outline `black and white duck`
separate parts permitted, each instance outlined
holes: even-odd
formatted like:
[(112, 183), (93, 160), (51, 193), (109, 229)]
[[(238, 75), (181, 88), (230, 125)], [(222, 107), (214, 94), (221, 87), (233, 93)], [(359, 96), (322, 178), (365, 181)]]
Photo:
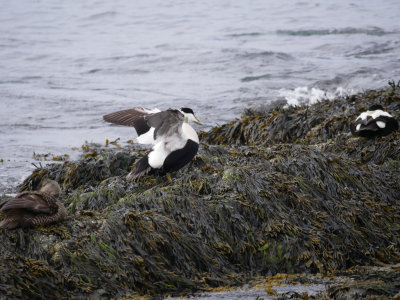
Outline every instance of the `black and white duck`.
[(372, 137), (380, 135), (387, 135), (394, 131), (400, 129), (397, 120), (391, 115), (388, 112), (384, 111), (382, 105), (372, 105), (367, 111), (360, 114), (356, 119), (350, 126), (351, 131), (353, 135), (365, 137)]
[(138, 107), (132, 109), (124, 110), (105, 115), (103, 119), (108, 122), (121, 125), (134, 127), (138, 135), (137, 140), (139, 144), (149, 144), (153, 145), (152, 150), (138, 161), (135, 165), (134, 169), (127, 175), (127, 180), (133, 180), (147, 174), (155, 174), (153, 173), (165, 174), (179, 170), (191, 161), (197, 153), (199, 146), (199, 139), (197, 133), (188, 123), (191, 122), (202, 124), (195, 115), (192, 109), (188, 108), (174, 109), (170, 109), (163, 111), (156, 109), (149, 109)]

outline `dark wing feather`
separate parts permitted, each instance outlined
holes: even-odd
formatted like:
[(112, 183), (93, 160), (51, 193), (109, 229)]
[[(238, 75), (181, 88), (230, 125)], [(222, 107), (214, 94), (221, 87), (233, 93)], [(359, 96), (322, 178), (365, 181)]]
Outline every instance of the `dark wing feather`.
[(123, 110), (119, 111), (102, 116), (104, 120), (111, 123), (121, 125), (134, 127), (138, 135), (140, 135), (147, 132), (150, 128), (147, 123), (146, 116), (151, 116), (152, 114), (145, 111), (143, 108), (138, 107), (133, 109)]
[(10, 200), (8, 200), (3, 202), (0, 204), (0, 212), (2, 208), (2, 207)]
[(365, 125), (366, 126), (367, 126), (372, 123), (375, 123), (378, 119), (379, 121), (379, 117), (375, 119), (370, 116), (366, 116), (368, 117), (362, 121), (361, 124)]
[(386, 124), (385, 128), (381, 129), (384, 135), (390, 134), (390, 133), (399, 129), (399, 125), (396, 119), (392, 117), (384, 116), (380, 116), (376, 118), (375, 121), (380, 121), (385, 123)]
[(350, 124), (350, 128), (351, 132), (353, 135), (357, 135), (357, 132), (356, 127), (358, 123), (356, 122), (354, 122)]
[(163, 111), (150, 116), (146, 117), (148, 126), (155, 128), (154, 133), (154, 139), (160, 136), (170, 136), (176, 134), (182, 124), (184, 120), (184, 115), (177, 110), (168, 109), (170, 110)]
[(21, 220), (20, 216), (14, 214), (10, 216), (7, 215), (0, 223), (0, 228), (13, 229), (17, 228), (19, 225), (20, 220)]
[(49, 201), (50, 200), (56, 201), (49, 195), (45, 195), (39, 192), (24, 192), (19, 194), (14, 198), (5, 203), (1, 208), (1, 211), (6, 212), (10, 210), (17, 209), (24, 209), (32, 212), (39, 213), (48, 213), (46, 214), (54, 213), (54, 208), (51, 202), (50, 204)]
[(388, 125), (390, 125), (387, 127), (391, 126), (389, 127), (393, 129), (393, 131), (395, 131), (399, 130), (399, 125), (398, 121), (394, 118), (390, 118), (387, 124)]
[(149, 165), (148, 160), (148, 156), (147, 154), (139, 160), (135, 165), (134, 170), (129, 173), (126, 178), (129, 181), (133, 180), (147, 174), (151, 174), (153, 170), (151, 166)]

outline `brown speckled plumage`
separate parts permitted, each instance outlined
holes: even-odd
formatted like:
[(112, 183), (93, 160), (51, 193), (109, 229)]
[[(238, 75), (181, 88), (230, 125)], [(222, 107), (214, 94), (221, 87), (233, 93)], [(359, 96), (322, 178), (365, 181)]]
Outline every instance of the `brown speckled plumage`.
[(0, 211), (4, 214), (4, 218), (0, 223), (0, 228), (15, 229), (13, 228), (22, 227), (22, 228), (48, 224), (61, 221), (65, 219), (67, 215), (66, 210), (63, 204), (57, 200), (61, 190), (57, 182), (48, 179), (44, 179), (39, 186), (39, 191), (26, 191), (18, 194), (12, 199), (5, 202), (0, 205)]

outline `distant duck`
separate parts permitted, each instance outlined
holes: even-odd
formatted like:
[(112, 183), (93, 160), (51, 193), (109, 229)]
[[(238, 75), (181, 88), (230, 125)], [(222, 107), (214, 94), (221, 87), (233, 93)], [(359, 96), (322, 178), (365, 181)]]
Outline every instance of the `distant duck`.
[(1, 204), (0, 205), (0, 211), (4, 214), (4, 218), (0, 223), (0, 228), (13, 229), (20, 227), (24, 228), (53, 223), (61, 221), (65, 219), (67, 215), (66, 210), (63, 204), (57, 200), (61, 192), (60, 186), (56, 181), (45, 178), (41, 182), (37, 191), (25, 191), (16, 195), (15, 197)]
[(365, 137), (373, 137), (379, 135), (387, 135), (394, 131), (400, 129), (397, 120), (391, 115), (387, 112), (384, 111), (382, 105), (374, 105), (369, 107), (368, 111), (361, 113), (357, 118), (350, 126), (351, 131), (353, 135)]
[(141, 144), (153, 144), (152, 151), (140, 159), (136, 164), (133, 170), (127, 176), (127, 180), (133, 180), (147, 174), (152, 174), (157, 173), (164, 174), (179, 170), (191, 161), (197, 153), (199, 146), (199, 139), (197, 133), (187, 122), (201, 123), (194, 114), (193, 110), (189, 108), (182, 108), (178, 110), (172, 109), (161, 111), (158, 109), (148, 109), (137, 107), (132, 109), (124, 110), (105, 115), (103, 119), (108, 122), (116, 124), (134, 127), (138, 135), (137, 141)]

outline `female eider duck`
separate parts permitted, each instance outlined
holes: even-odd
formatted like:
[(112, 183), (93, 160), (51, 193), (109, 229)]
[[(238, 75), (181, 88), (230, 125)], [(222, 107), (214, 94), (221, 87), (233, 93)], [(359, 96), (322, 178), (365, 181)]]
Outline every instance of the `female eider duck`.
[(350, 126), (351, 131), (353, 135), (365, 137), (373, 137), (379, 135), (387, 135), (394, 131), (400, 129), (397, 120), (391, 115), (387, 112), (383, 111), (383, 107), (380, 105), (374, 105), (369, 107), (368, 111), (361, 113), (357, 118)]
[(139, 107), (131, 109), (124, 110), (105, 115), (103, 119), (108, 122), (116, 124), (134, 127), (138, 135), (137, 140), (140, 144), (153, 144), (152, 151), (140, 159), (136, 164), (133, 170), (127, 176), (127, 180), (133, 180), (147, 174), (152, 174), (157, 173), (164, 174), (179, 170), (191, 161), (197, 153), (199, 146), (199, 139), (197, 133), (188, 123), (191, 122), (201, 124), (194, 114), (193, 110), (189, 108), (182, 108), (178, 110), (170, 109), (163, 111), (156, 109), (151, 110)]
[(0, 228), (13, 229), (20, 227), (22, 228), (48, 224), (61, 221), (65, 219), (67, 215), (66, 210), (63, 204), (57, 200), (61, 192), (60, 186), (56, 181), (45, 178), (40, 183), (38, 191), (25, 191), (16, 195), (15, 197), (5, 202), (0, 205), (0, 211), (4, 214), (4, 218), (0, 223)]

